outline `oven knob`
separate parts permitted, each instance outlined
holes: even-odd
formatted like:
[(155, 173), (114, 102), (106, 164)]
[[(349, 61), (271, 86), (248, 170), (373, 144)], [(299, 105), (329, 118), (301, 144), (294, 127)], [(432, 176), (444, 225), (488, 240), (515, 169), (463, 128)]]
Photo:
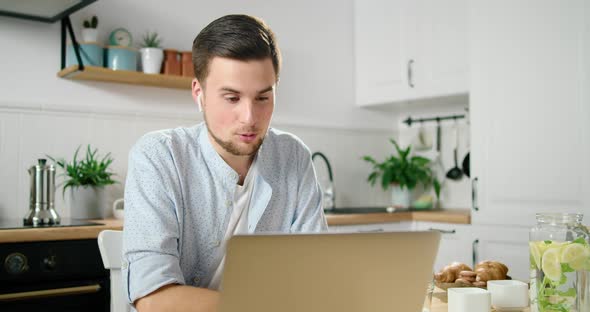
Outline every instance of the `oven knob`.
[(27, 260), (26, 256), (20, 253), (12, 253), (7, 256), (5, 260), (4, 266), (6, 271), (10, 274), (14, 274), (14, 275), (23, 273), (27, 271), (29, 267), (28, 268)]
[(44, 258), (43, 261), (43, 265), (46, 271), (51, 271), (55, 270), (57, 264), (56, 263), (55, 256), (49, 256), (51, 257)]

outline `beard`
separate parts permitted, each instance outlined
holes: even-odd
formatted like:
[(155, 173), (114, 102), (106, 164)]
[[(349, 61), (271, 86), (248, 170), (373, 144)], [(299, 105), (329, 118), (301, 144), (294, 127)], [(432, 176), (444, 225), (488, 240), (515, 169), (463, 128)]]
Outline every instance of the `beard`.
[(260, 132), (258, 132), (256, 128), (246, 129), (241, 132), (256, 132), (259, 136), (256, 141), (252, 142), (247, 146), (243, 147), (231, 141), (224, 141), (211, 130), (207, 121), (206, 115), (204, 115), (205, 123), (210, 134), (218, 145), (219, 145), (226, 151), (231, 154), (235, 156), (251, 156), (255, 154), (259, 149), (263, 142), (265, 135), (260, 136)]

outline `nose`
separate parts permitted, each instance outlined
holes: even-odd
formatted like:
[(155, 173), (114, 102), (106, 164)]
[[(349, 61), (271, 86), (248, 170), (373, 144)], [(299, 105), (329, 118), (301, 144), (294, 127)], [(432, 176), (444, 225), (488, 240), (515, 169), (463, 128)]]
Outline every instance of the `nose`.
[(244, 124), (250, 125), (254, 123), (255, 119), (255, 108), (254, 104), (252, 100), (245, 100), (242, 104), (241, 110), (240, 113), (240, 122)]

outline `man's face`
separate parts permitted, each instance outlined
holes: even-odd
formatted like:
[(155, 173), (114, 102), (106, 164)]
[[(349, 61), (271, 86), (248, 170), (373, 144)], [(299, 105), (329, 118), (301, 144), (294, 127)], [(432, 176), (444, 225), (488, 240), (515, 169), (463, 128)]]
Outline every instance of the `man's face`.
[(210, 135), (213, 139), (216, 150), (220, 151), (219, 147), (226, 152), (236, 156), (247, 156), (255, 154), (262, 143), (269, 126), (274, 108), (274, 93), (276, 82), (276, 76), (271, 59), (243, 61), (219, 57), (214, 57), (209, 64), (209, 73), (205, 81), (204, 86), (195, 80), (193, 82), (193, 97), (196, 101), (198, 95), (201, 94), (201, 101), (205, 120)]

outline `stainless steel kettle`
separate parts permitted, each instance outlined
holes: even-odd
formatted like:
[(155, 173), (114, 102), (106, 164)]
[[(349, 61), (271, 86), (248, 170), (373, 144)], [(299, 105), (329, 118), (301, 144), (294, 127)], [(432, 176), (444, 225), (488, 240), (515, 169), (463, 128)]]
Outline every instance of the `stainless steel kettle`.
[(49, 165), (46, 164), (46, 159), (38, 159), (38, 164), (31, 167), (28, 170), (30, 178), (30, 210), (24, 218), (24, 225), (43, 225), (60, 224), (60, 218), (56, 211), (54, 206), (55, 190), (55, 166), (51, 164)]

